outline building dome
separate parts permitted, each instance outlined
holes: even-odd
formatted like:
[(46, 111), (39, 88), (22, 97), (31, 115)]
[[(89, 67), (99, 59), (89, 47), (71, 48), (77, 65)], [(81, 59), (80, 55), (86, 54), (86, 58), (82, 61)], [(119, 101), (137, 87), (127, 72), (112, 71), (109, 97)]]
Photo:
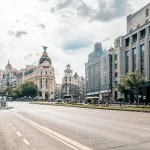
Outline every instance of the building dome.
[(48, 55), (46, 51), (47, 47), (43, 47), (44, 51), (39, 61), (39, 64), (41, 64), (45, 61), (48, 61), (51, 65), (51, 60)]
[(9, 63), (9, 59), (8, 62), (7, 66), (6, 64), (5, 71), (7, 72), (12, 69), (12, 65)]

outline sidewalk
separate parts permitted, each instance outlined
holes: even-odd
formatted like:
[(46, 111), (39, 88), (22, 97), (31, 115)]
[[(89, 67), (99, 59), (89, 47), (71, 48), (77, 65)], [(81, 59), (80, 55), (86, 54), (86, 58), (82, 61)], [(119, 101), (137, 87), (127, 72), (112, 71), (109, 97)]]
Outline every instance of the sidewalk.
[(14, 107), (3, 107), (1, 108), (0, 109), (0, 110), (11, 109)]
[(150, 106), (149, 108), (133, 107), (129, 107), (113, 106), (107, 106), (97, 105), (93, 105), (77, 104), (73, 104), (57, 103), (41, 102), (32, 102), (29, 104), (35, 104), (44, 105), (57, 106), (72, 107), (84, 108), (93, 109), (99, 109), (112, 110), (121, 111), (125, 111), (140, 112), (146, 112), (150, 113)]

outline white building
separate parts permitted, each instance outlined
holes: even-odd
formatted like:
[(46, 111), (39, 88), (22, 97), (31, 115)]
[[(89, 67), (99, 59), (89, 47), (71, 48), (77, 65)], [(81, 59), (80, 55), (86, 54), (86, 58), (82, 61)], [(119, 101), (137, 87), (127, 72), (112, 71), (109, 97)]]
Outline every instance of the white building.
[(71, 70), (69, 63), (66, 67), (66, 70), (63, 72), (65, 73), (64, 77), (62, 81), (62, 97), (63, 99), (68, 98), (69, 98), (73, 101), (80, 100), (78, 101), (83, 101), (85, 94), (84, 96), (85, 83), (85, 79), (82, 77), (78, 76), (78, 75), (76, 72), (73, 76), (73, 70)]

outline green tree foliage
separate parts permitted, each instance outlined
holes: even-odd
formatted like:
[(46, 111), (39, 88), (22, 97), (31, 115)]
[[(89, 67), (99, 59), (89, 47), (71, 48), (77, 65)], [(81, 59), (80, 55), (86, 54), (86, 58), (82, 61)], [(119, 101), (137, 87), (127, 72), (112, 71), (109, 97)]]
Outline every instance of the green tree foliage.
[(118, 84), (118, 91), (122, 93), (123, 94), (137, 95), (138, 94), (138, 90), (140, 86), (141, 87), (147, 82), (146, 80), (141, 73), (137, 72), (132, 72), (134, 73), (131, 73), (127, 75), (122, 79), (120, 84)]
[(27, 82), (21, 85), (19, 89), (18, 88), (18, 92), (21, 96), (25, 96), (30, 97), (28, 96), (32, 97), (35, 97), (37, 93), (38, 90), (37, 85), (36, 85), (32, 82), (28, 81), (30, 82)]

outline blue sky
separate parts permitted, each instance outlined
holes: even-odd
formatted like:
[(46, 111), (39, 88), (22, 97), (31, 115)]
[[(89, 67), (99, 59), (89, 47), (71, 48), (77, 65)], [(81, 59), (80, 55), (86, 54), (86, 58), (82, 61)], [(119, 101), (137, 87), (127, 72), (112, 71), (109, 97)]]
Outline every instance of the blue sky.
[(55, 67), (56, 81), (60, 84), (64, 74), (64, 70), (69, 62), (73, 70), (79, 74), (84, 76), (84, 65), (87, 61), (89, 52), (90, 54), (93, 50), (93, 44), (97, 42), (102, 42), (102, 45), (107, 48), (111, 47), (114, 43), (114, 39), (121, 35), (126, 34), (126, 18), (130, 13), (134, 13), (145, 5), (149, 3), (149, 0), (80, 0), (10, 0), (6, 0), (4, 1), (0, 1), (0, 25), (1, 23), (0, 34), (1, 39), (0, 42), (0, 68), (4, 68), (7, 63), (8, 58), (9, 59), (13, 67), (18, 69), (23, 68), (28, 64), (32, 64), (37, 65), (39, 58), (43, 52), (41, 46), (44, 45), (48, 46), (48, 53), (52, 61), (52, 65)]

